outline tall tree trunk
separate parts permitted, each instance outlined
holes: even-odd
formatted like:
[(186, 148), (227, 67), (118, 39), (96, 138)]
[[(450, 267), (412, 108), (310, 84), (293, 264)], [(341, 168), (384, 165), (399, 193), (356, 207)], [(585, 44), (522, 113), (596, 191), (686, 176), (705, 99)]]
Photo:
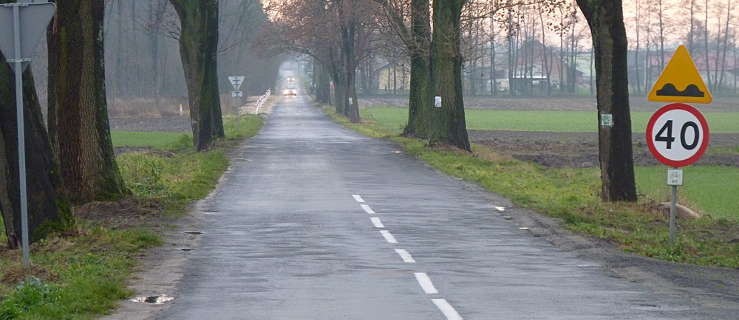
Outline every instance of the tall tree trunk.
[(342, 61), (343, 60), (334, 58), (332, 53), (331, 72), (334, 85), (334, 98), (335, 112), (338, 114), (344, 115), (347, 108), (348, 97), (347, 96), (347, 83), (345, 78), (345, 74)]
[(635, 80), (636, 84), (635, 86), (637, 94), (641, 94), (640, 66), (639, 62), (640, 56), (640, 17), (641, 13), (640, 4), (640, 0), (636, 0), (636, 27), (635, 31), (636, 39), (636, 47), (634, 53), (634, 60)]
[(410, 65), (411, 67), (409, 99), (409, 109), (408, 122), (403, 134), (406, 136), (414, 136), (420, 138), (428, 138), (429, 134), (430, 118), (430, 113), (432, 104), (431, 91), (430, 49), (431, 29), (430, 21), (429, 0), (412, 0), (411, 4), (412, 24), (411, 32), (412, 34), (412, 45), (409, 49), (410, 53)]
[(659, 58), (660, 64), (660, 70), (664, 70), (665, 64), (665, 57), (664, 44), (665, 40), (664, 33), (664, 17), (663, 4), (663, 0), (658, 0), (658, 2), (659, 34), (660, 48), (659, 52), (660, 56)]
[(124, 56), (123, 49), (123, 40), (124, 36), (123, 27), (123, 0), (117, 0), (117, 42), (116, 49), (119, 54), (116, 54), (115, 79), (115, 84), (113, 102), (115, 105), (115, 99), (121, 99), (124, 93), (128, 93), (128, 90), (124, 90), (124, 85), (126, 89), (128, 84), (126, 73), (124, 70), (124, 64), (123, 60)]
[(709, 31), (709, 22), (711, 18), (709, 15), (709, 4), (708, 0), (705, 0), (704, 6), (705, 12), (704, 10), (705, 15), (704, 35), (704, 49), (705, 47), (704, 59), (706, 67), (705, 69), (706, 77), (708, 81), (707, 85), (708, 85), (709, 89), (713, 89), (712, 77), (710, 60)]
[(224, 137), (224, 133), (219, 94), (217, 64), (219, 13), (218, 0), (169, 0), (175, 8), (180, 19), (181, 27), (180, 40), (180, 52), (188, 90), (194, 147), (199, 151), (207, 150), (211, 146), (215, 139)]
[(330, 76), (325, 66), (317, 61), (314, 61), (315, 70), (317, 80), (316, 87), (316, 98), (318, 102), (325, 104), (330, 104)]
[(491, 82), (490, 84), (491, 96), (497, 96), (497, 85), (496, 54), (496, 38), (495, 19), (493, 14), (490, 18), (490, 28), (491, 32), (490, 39), (490, 71), (491, 77), (490, 75)]
[[(694, 36), (695, 28), (695, 1), (697, 0), (689, 0), (689, 20), (690, 18), (689, 24), (688, 45), (688, 49), (691, 54), (695, 53), (694, 52), (694, 40), (695, 34)], [(638, 21), (637, 24), (638, 26)]]
[[(727, 11), (724, 32), (723, 48), (721, 52), (721, 60), (720, 58), (721, 66), (719, 70), (718, 70), (720, 75), (717, 82), (717, 91), (723, 90), (724, 82), (726, 73), (727, 65), (727, 55), (729, 44), (729, 38), (731, 34), (731, 21), (733, 9), (733, 4), (731, 0), (728, 0), (727, 5)], [(736, 64), (734, 67), (736, 68)]]
[(543, 52), (542, 55), (542, 70), (543, 74), (546, 78), (546, 95), (551, 96), (551, 66), (551, 60), (547, 50), (549, 50), (546, 44), (546, 25), (543, 17), (544, 13), (542, 8), (539, 8), (539, 16), (541, 28), (541, 43)]
[[(651, 11), (647, 9), (646, 35), (645, 34), (646, 42), (645, 54), (644, 61), (645, 59), (644, 82), (644, 92), (648, 93), (652, 84), (651, 77), (652, 79), (651, 72), (652, 67), (651, 58), (651, 37), (652, 39), (651, 30)], [(649, 1), (647, 5), (651, 5), (651, 1)]]
[(345, 16), (345, 20), (342, 24), (341, 28), (342, 40), (342, 55), (344, 59), (344, 68), (346, 87), (346, 107), (343, 114), (348, 117), (351, 122), (356, 123), (361, 121), (359, 113), (356, 88), (356, 62), (355, 51), (356, 21), (354, 9), (354, 0), (350, 0), (347, 7), (342, 6), (339, 8), (344, 8), (342, 16)]
[(432, 125), (430, 139), (430, 144), (448, 144), (464, 150), (471, 151), (466, 124), (463, 95), (462, 78), (462, 64), (460, 22), (462, 9), (465, 4), (464, 0), (433, 1), (433, 23), (434, 27), (432, 45), (432, 87), (436, 96), (440, 96), (442, 100), (441, 108), (434, 108), (432, 115)]
[(576, 0), (589, 24), (592, 35), (596, 61), (597, 85), (598, 90), (597, 101), (599, 117), (599, 124), (603, 115), (611, 114), (613, 118), (613, 127), (599, 125), (599, 155), (601, 171), (602, 187), (601, 198), (605, 201), (636, 201), (637, 197), (635, 183), (633, 161), (631, 121), (630, 117), (627, 62), (628, 44), (623, 17), (622, 4), (621, 0), (608, 1), (586, 0)]
[[(73, 220), (67, 200), (58, 192), (63, 188), (43, 121), (41, 109), (37, 96), (30, 66), (23, 74), (23, 82), (25, 125), (25, 134), (29, 230), (30, 240), (35, 241), (44, 237), (47, 232), (59, 228), (69, 227)], [(21, 244), (21, 224), (17, 132), (14, 70), (5, 62), (5, 58), (0, 52), (0, 214), (2, 214), (9, 247), (15, 249)]]
[(515, 60), (514, 55), (514, 26), (512, 18), (512, 13), (513, 12), (509, 11), (507, 19), (507, 45), (508, 79), (508, 90), (510, 96), (515, 96), (515, 82), (514, 84), (516, 58)]
[(77, 203), (117, 198), (128, 193), (125, 187), (116, 163), (110, 133), (106, 99), (103, 32), (104, 2), (89, 0), (66, 0), (57, 2), (57, 11), (50, 33), (49, 60), (54, 63), (49, 65), (50, 82), (49, 89), (54, 115), (49, 118), (54, 120), (52, 141), (58, 145), (53, 147), (59, 151), (58, 157), (60, 164), (62, 177), (71, 200)]

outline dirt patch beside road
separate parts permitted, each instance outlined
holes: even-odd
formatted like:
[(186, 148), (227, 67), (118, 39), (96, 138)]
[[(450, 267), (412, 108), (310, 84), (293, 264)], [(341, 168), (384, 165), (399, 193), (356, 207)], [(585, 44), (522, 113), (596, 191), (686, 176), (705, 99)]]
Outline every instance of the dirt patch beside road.
[(151, 116), (129, 117), (114, 117), (110, 119), (110, 124), (111, 130), (122, 131), (145, 132), (151, 132), (155, 131), (160, 132), (191, 132), (191, 123), (188, 115), (182, 116), (167, 116), (155, 117)]
[[(581, 168), (596, 167), (598, 163), (598, 141), (596, 133), (562, 133), (540, 132), (500, 131), (470, 131), (470, 138), (473, 142), (490, 147), (497, 152), (508, 155), (520, 160), (531, 161), (547, 167), (570, 167)], [(643, 136), (634, 135), (634, 159), (636, 165), (657, 165), (658, 163), (649, 151)], [(710, 152), (698, 162), (703, 165), (722, 165), (739, 167), (739, 153), (722, 153)], [(739, 134), (713, 134), (711, 138), (711, 148), (739, 148)]]

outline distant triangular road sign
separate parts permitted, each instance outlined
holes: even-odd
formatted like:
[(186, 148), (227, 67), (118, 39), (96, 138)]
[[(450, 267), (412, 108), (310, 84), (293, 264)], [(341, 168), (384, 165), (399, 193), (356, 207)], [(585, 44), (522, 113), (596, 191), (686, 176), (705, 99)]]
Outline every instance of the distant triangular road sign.
[(230, 76), (228, 77), (235, 91), (239, 91), (245, 79), (245, 76)]
[(707, 104), (712, 102), (712, 96), (696, 67), (686, 47), (680, 46), (675, 53), (660, 77), (655, 84), (648, 97), (648, 101), (659, 102), (667, 102), (700, 103)]

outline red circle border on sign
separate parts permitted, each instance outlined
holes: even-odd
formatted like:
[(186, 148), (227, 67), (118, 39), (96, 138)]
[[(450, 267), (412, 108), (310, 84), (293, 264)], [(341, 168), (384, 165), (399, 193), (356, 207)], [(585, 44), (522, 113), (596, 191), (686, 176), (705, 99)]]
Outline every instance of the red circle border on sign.
[[(674, 103), (662, 107), (653, 114), (648, 123), (646, 130), (646, 140), (649, 150), (657, 160), (666, 165), (677, 168), (687, 166), (692, 164), (699, 160), (705, 153), (710, 143), (710, 133), (707, 121), (701, 112), (696, 107), (681, 103)], [(665, 157), (657, 151), (651, 136), (654, 126), (659, 118), (664, 114), (674, 110), (682, 110), (693, 114), (699, 121), (703, 131), (703, 140), (699, 149), (696, 154), (687, 159), (679, 161), (672, 160)]]

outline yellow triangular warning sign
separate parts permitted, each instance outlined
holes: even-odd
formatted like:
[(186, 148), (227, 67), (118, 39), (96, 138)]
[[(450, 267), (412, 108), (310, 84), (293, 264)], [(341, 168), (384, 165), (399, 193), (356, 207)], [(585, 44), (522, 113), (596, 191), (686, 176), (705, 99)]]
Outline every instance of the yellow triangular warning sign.
[(659, 102), (669, 102), (698, 103), (707, 104), (712, 102), (712, 96), (696, 67), (686, 47), (680, 45), (660, 77), (655, 84), (648, 97), (648, 101)]

